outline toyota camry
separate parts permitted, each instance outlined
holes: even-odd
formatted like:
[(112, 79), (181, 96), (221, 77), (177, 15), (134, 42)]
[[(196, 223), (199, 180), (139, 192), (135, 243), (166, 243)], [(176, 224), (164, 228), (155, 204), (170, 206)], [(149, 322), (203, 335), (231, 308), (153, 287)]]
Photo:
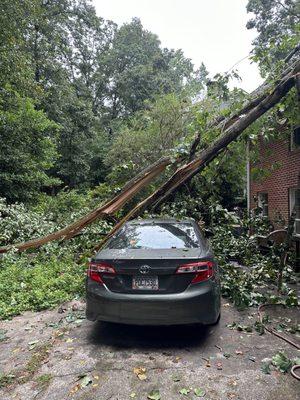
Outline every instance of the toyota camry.
[(108, 241), (103, 249), (91, 259), (88, 267), (86, 284), (87, 318), (93, 321), (98, 320), (141, 325), (165, 325), (199, 323), (204, 324), (213, 324), (218, 322), (220, 314), (220, 282), (217, 264), (207, 242), (197, 224), (192, 220), (158, 219), (136, 220), (128, 222)]

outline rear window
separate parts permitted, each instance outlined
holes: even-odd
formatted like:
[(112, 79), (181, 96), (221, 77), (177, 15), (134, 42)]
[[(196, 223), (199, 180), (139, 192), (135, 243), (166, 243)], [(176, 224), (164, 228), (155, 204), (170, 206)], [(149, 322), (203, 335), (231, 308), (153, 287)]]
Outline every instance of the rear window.
[(128, 225), (124, 227), (107, 243), (106, 248), (113, 249), (168, 249), (175, 248), (179, 249), (190, 248), (195, 248), (200, 246), (200, 243), (193, 226), (188, 223), (160, 223), (154, 224), (148, 223), (150, 224), (134, 225)]

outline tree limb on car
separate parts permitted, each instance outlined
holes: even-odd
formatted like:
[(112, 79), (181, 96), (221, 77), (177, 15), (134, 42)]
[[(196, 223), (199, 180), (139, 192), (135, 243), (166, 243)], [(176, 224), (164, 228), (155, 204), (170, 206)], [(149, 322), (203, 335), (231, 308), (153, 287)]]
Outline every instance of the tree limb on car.
[(153, 206), (156, 206), (166, 200), (170, 194), (176, 190), (195, 175), (200, 172), (223, 151), (227, 148), (228, 145), (238, 138), (243, 131), (255, 121), (278, 103), (290, 90), (295, 84), (297, 77), (300, 72), (300, 60), (298, 60), (293, 69), (283, 76), (275, 88), (270, 92), (264, 96), (263, 100), (259, 103), (247, 113), (240, 116), (238, 120), (229, 125), (222, 135), (217, 139), (206, 149), (201, 152), (195, 159), (179, 168), (168, 180), (149, 196), (134, 207), (111, 231), (95, 248), (97, 250), (127, 221), (140, 215), (147, 209)]

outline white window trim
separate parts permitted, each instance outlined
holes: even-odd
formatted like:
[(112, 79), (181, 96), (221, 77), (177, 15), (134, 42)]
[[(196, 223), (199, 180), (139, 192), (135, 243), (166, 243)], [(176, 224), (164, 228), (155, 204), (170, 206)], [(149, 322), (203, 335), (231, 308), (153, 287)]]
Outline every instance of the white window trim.
[[(296, 190), (300, 190), (299, 186), (294, 188), (289, 188), (289, 198), (290, 214), (292, 213), (295, 203), (295, 198)], [(300, 224), (300, 219), (298, 216), (295, 220), (295, 230), (296, 228), (296, 223), (299, 224)], [(294, 229), (294, 236), (300, 237), (300, 231), (298, 232), (297, 233)]]
[(265, 209), (266, 207), (268, 211), (268, 207), (269, 199), (267, 203), (263, 203), (263, 201), (261, 197), (263, 195), (267, 195), (268, 198), (268, 192), (258, 192), (257, 195), (258, 203), (257, 203), (260, 208), (262, 209), (261, 216), (266, 218), (269, 217), (269, 212), (265, 212)]

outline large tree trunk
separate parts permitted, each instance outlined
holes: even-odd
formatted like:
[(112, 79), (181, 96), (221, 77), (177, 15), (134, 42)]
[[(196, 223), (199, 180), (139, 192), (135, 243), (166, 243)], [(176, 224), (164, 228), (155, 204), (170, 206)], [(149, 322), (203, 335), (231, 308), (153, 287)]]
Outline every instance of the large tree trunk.
[(241, 115), (239, 119), (231, 124), (217, 140), (210, 146), (199, 154), (197, 158), (179, 168), (166, 182), (153, 193), (137, 205), (121, 220), (95, 249), (96, 250), (102, 246), (125, 222), (142, 214), (145, 210), (166, 200), (168, 196), (199, 172), (213, 160), (223, 151), (227, 148), (228, 145), (238, 138), (241, 133), (250, 125), (278, 103), (289, 91), (295, 84), (296, 77), (300, 70), (300, 61), (298, 61), (292, 70), (282, 78), (278, 85), (268, 94), (264, 98), (260, 103), (250, 110), (247, 114)]
[(68, 239), (72, 237), (85, 227), (97, 219), (101, 218), (104, 219), (113, 214), (123, 207), (126, 202), (127, 202), (137, 193), (156, 177), (164, 171), (167, 166), (171, 164), (171, 159), (168, 157), (164, 157), (142, 171), (125, 185), (121, 192), (112, 199), (103, 205), (100, 206), (78, 220), (64, 228), (49, 235), (22, 243), (0, 247), (0, 253), (4, 253), (8, 251), (13, 247), (21, 251), (31, 248), (35, 248), (54, 240), (61, 239)]
[[(210, 123), (209, 127), (216, 126), (221, 127), (224, 133), (208, 148), (200, 153), (200, 155), (187, 164), (179, 168), (171, 177), (171, 178), (150, 196), (133, 208), (126, 216), (113, 230), (108, 236), (109, 238), (113, 232), (127, 220), (140, 214), (147, 208), (155, 204), (159, 204), (163, 201), (182, 184), (198, 173), (234, 140), (253, 122), (281, 100), (293, 85), (294, 74), (299, 73), (299, 61), (291, 67), (288, 68), (288, 72), (283, 73), (280, 82), (274, 90), (270, 93), (270, 87), (267, 85), (263, 85), (258, 89), (259, 95), (251, 100), (238, 112), (228, 119), (222, 117), (218, 118)], [(165, 170), (172, 162), (170, 157), (164, 157), (141, 172), (134, 178), (124, 186), (123, 190), (111, 200), (64, 228), (44, 237), (31, 240), (27, 242), (1, 247), (0, 248), (0, 253), (6, 252), (13, 247), (21, 251), (30, 248), (36, 248), (53, 240), (71, 238), (89, 224), (100, 218), (104, 219), (112, 215), (119, 210), (143, 188)], [(194, 153), (198, 143), (191, 146), (192, 153)], [(177, 164), (183, 160), (178, 158), (173, 164)], [(262, 87), (265, 91), (262, 94)]]

